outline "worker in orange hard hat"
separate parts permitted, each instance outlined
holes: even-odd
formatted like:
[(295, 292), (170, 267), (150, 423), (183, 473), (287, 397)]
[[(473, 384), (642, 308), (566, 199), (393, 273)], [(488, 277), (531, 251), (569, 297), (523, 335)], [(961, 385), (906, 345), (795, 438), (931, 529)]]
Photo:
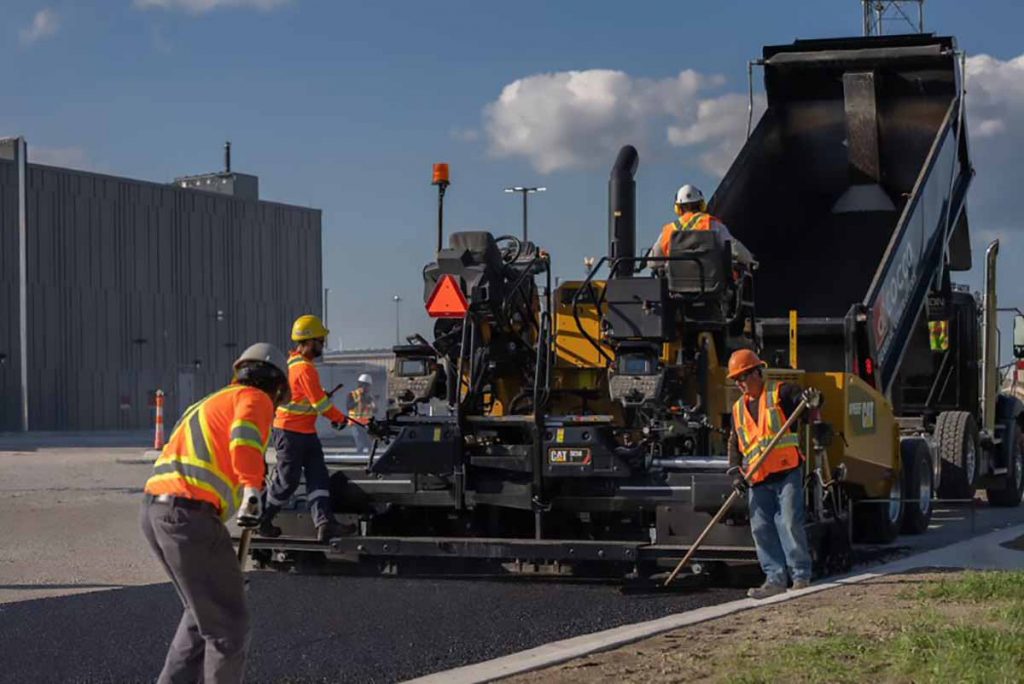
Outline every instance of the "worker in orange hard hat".
[(277, 467), (267, 493), (267, 504), (258, 531), (263, 536), (278, 537), (283, 530), (272, 523), (274, 517), (288, 501), (297, 488), (304, 472), (307, 502), (319, 541), (325, 542), (334, 537), (353, 531), (351, 527), (341, 525), (334, 517), (331, 505), (329, 476), (322, 446), (316, 431), (316, 419), (322, 415), (338, 430), (344, 429), (348, 421), (345, 415), (332, 404), (321, 384), (319, 373), (313, 362), (322, 355), (328, 330), (318, 316), (306, 314), (294, 321), (291, 337), (295, 345), (287, 360), (291, 402), (278, 407), (274, 423), (274, 442), (277, 453)]
[(811, 560), (804, 524), (803, 455), (799, 447), (799, 438), (793, 428), (776, 443), (768, 454), (762, 452), (803, 399), (812, 407), (820, 405), (820, 393), (812, 389), (805, 390), (793, 383), (766, 382), (763, 375), (764, 362), (751, 349), (739, 349), (732, 354), (728, 363), (728, 377), (736, 383), (742, 394), (732, 408), (732, 430), (728, 441), (729, 473), (733, 478), (733, 485), (740, 491), (747, 491), (752, 535), (754, 539), (758, 558), (766, 577), (764, 585), (749, 590), (748, 595), (759, 599), (785, 592), (790, 578), (793, 590), (805, 589), (811, 581)]
[[(729, 230), (721, 220), (707, 212), (707, 204), (701, 190), (695, 186), (686, 183), (678, 189), (675, 198), (674, 208), (677, 218), (663, 226), (658, 239), (650, 250), (650, 257), (664, 257), (669, 256), (672, 235), (676, 232), (692, 230), (697, 231), (717, 231), (723, 240), (731, 241), (734, 262), (748, 267), (755, 260), (750, 251), (738, 240), (732, 236)], [(648, 267), (653, 269), (664, 268), (664, 261), (648, 261)]]

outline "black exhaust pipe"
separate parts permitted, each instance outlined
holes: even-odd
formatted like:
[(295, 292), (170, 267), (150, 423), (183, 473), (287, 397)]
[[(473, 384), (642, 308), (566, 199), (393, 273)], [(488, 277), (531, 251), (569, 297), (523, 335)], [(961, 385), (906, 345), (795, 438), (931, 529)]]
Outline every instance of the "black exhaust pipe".
[[(634, 178), (639, 162), (638, 151), (631, 145), (625, 145), (620, 150), (610, 173), (609, 186), (609, 236), (608, 255), (611, 266), (610, 278), (629, 277), (633, 274), (635, 263), (629, 260), (636, 256), (636, 221), (635, 192), (636, 186)], [(616, 264), (617, 258), (623, 258), (627, 260)]]

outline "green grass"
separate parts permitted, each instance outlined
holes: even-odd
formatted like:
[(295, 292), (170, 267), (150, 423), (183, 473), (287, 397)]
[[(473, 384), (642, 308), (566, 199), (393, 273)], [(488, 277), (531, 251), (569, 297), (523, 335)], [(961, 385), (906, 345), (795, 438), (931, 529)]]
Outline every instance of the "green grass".
[[(1024, 678), (1024, 572), (986, 572), (968, 574), (956, 579), (939, 581), (907, 594), (922, 603), (912, 609), (901, 608), (901, 625), (887, 637), (871, 637), (829, 624), (837, 632), (826, 637), (787, 642), (784, 635), (773, 635), (771, 651), (744, 655), (735, 664), (742, 671), (726, 679), (737, 684), (757, 684), (782, 681), (820, 682), (975, 682), (979, 683), (1018, 682)], [(975, 611), (959, 612), (956, 620), (941, 611), (943, 606), (981, 604)]]
[(930, 599), (942, 599), (954, 601), (973, 601), (1012, 600), (1024, 601), (1024, 571), (988, 571), (986, 572), (972, 572), (954, 580), (940, 580), (918, 590), (916, 597)]

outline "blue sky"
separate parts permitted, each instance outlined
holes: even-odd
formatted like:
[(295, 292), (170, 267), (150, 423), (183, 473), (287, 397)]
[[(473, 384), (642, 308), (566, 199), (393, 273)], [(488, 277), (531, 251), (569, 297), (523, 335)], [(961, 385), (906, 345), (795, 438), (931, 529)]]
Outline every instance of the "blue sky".
[[(428, 328), (422, 313), (420, 267), (433, 256), (436, 194), (429, 184), (432, 161), (450, 162), (453, 181), (446, 203), (447, 228), (519, 232), (521, 204), (501, 191), (505, 185), (544, 184), (550, 191), (531, 200), (531, 236), (552, 252), (556, 276), (579, 277), (584, 257), (605, 251), (606, 175), (617, 145), (631, 141), (641, 149), (638, 243), (648, 243), (671, 213), (669, 199), (679, 183), (694, 180), (710, 195), (745, 126), (746, 61), (768, 43), (860, 33), (860, 3), (850, 0), (575, 2), (361, 2), (312, 0), (113, 0), (98, 2), (7, 0), (0, 52), (0, 134), (26, 134), (34, 159), (158, 181), (219, 168), (223, 140), (233, 140), (235, 169), (260, 175), (262, 197), (324, 209), (324, 283), (332, 289), (330, 323), (345, 348), (391, 345), (394, 339), (394, 293), (402, 296), (402, 334)], [(1007, 0), (927, 0), (926, 28), (956, 35), (969, 55), (988, 54), (992, 60), (976, 62), (978, 117), (970, 111), (972, 129), (985, 123), (974, 148), (978, 176), (971, 208), (976, 242), (1000, 235), (1007, 265), (1024, 258), (1012, 191), (1024, 168), (1017, 156), (1024, 139), (1024, 59), (1012, 61), (1024, 52), (1024, 3)], [(1004, 267), (1002, 303), (1009, 304), (1024, 282), (1020, 274)], [(606, 98), (572, 104), (558, 99), (580, 84)], [(641, 103), (625, 115), (616, 104)]]

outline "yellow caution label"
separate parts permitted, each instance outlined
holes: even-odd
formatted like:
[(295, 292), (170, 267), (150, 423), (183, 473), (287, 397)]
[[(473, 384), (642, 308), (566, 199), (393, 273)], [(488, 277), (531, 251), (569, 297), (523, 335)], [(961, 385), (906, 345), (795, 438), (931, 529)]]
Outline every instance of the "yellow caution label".
[(433, 442), (440, 442), (442, 437), (442, 427), (435, 427), (433, 434)]
[(563, 443), (565, 438), (565, 432), (564, 428), (558, 428), (556, 434), (556, 442)]

